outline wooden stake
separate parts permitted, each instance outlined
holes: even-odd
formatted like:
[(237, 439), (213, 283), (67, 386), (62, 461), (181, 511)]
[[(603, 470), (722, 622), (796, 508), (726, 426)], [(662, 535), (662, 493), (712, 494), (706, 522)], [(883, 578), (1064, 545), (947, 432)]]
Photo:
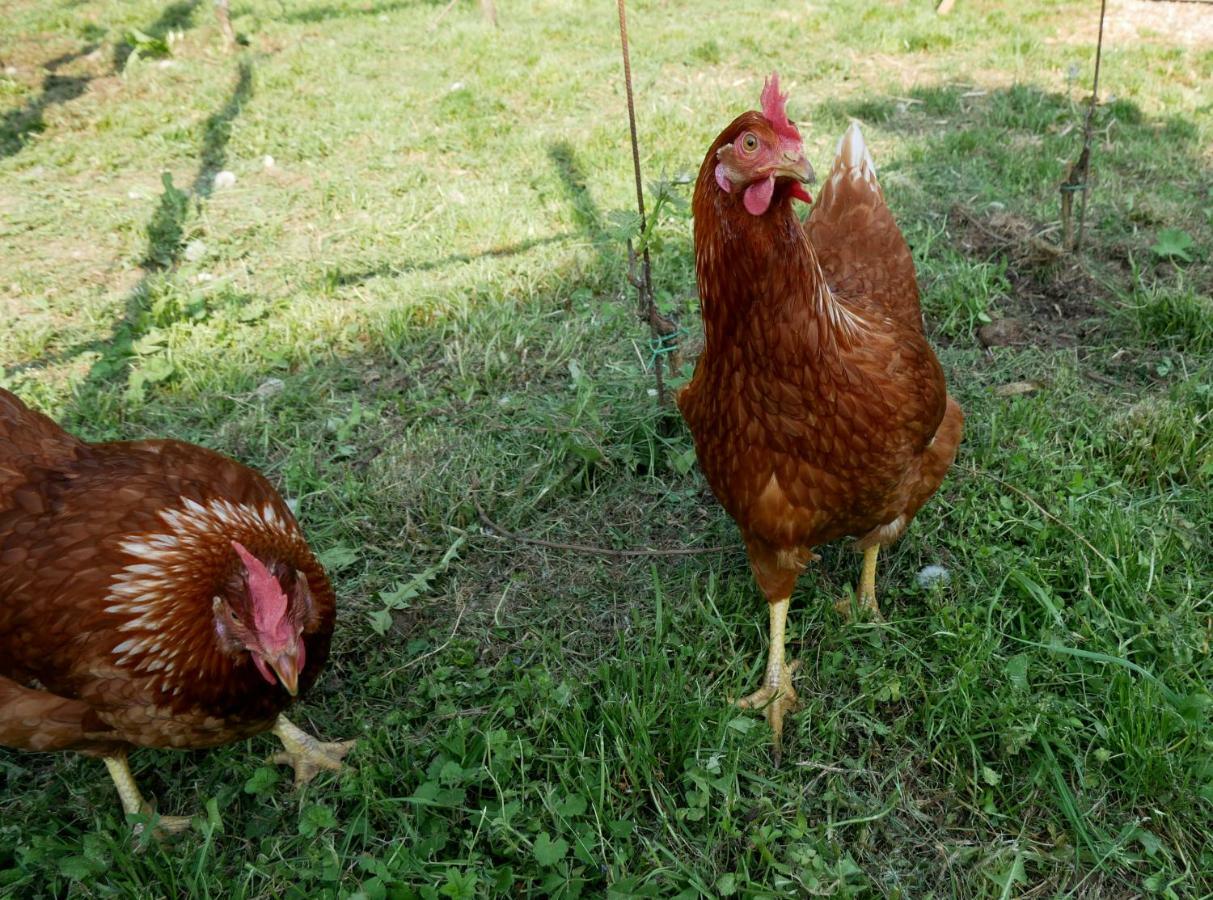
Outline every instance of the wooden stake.
[[(625, 0), (617, 1), (630, 132), (640, 229), (642, 235), (646, 228), (646, 219), (631, 74), (626, 19)], [(650, 254), (647, 245), (641, 248), (641, 274), (631, 279), (638, 289), (638, 317), (649, 324), (652, 345), (655, 350), (662, 345), (661, 317), (656, 307), (652, 285)], [(653, 360), (658, 404), (663, 406), (665, 402), (665, 390), (663, 370), (663, 353), (654, 353)], [(628, 246), (630, 268), (634, 256), (630, 240)]]
[[(1066, 178), (1060, 186), (1061, 198), (1061, 214), (1063, 229), (1063, 246), (1075, 252), (1080, 250), (1083, 242), (1087, 204), (1090, 191), (1089, 178), (1094, 114), (1098, 101), (1098, 88), (1107, 0), (1101, 0), (1101, 11), (1092, 92), (1085, 120), (1083, 147), (1078, 159), (1070, 168)], [(1072, 228), (1072, 216), (1073, 196), (1080, 192), (1077, 229)]]

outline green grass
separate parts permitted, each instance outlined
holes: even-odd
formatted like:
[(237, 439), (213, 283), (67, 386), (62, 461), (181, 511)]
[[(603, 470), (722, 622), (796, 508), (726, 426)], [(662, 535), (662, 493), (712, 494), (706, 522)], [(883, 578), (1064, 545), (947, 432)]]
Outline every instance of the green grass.
[[(784, 4), (746, 16), (708, 2), (633, 3), (630, 20), (644, 170), (649, 181), (695, 171), (709, 142), (779, 67), (819, 172), (850, 116), (862, 118), (890, 202), (917, 255), (928, 324), (968, 423), (956, 470), (880, 568), (885, 625), (843, 625), (831, 606), (857, 579), (858, 557), (837, 545), (800, 582), (788, 631), (805, 709), (788, 721), (784, 768), (772, 768), (764, 723), (729, 706), (761, 676), (767, 621), (732, 524), (708, 494), (681, 422), (653, 408), (646, 336), (634, 319), (618, 231), (633, 198), (615, 19), (610, 4), (501, 3), (495, 31), (472, 3), (446, 4), (397, 0), (236, 0), (232, 15), (248, 46), (226, 55), (208, 3), (17, 1), (1, 26), (0, 186), (0, 382), (89, 439), (163, 435), (195, 440), (258, 466), (292, 498), (343, 599), (332, 664), (297, 716), (327, 738), (359, 737), (353, 768), (296, 794), (263, 762), (269, 738), (202, 753), (137, 752), (135, 774), (165, 813), (198, 812), (196, 830), (172, 845), (136, 848), (102, 766), (85, 758), (0, 752), (0, 894), (19, 896), (411, 897), (594, 896), (1206, 896), (1213, 892), (1213, 743), (1208, 686), (1213, 680), (1213, 447), (1211, 110), (1199, 87), (1213, 81), (1213, 51), (1153, 33), (1105, 48), (1092, 197), (1082, 261), (1040, 259), (1031, 238), (1057, 239), (1057, 186), (1076, 157), (1094, 46), (1053, 37), (1093, 26), (1091, 3), (963, 3), (942, 19), (925, 3)], [(664, 303), (695, 331), (690, 223), (674, 215), (663, 223), (654, 270)], [(533, 537), (617, 548), (726, 546), (692, 557), (613, 558), (521, 545), (482, 529), (471, 491), (496, 522)], [(1021, 340), (985, 349), (976, 330), (1000, 317), (1018, 321)], [(927, 563), (947, 566), (951, 584), (920, 590), (914, 574)], [(1189, 260), (1165, 251), (1164, 228), (1186, 232)], [(999, 394), (1012, 381), (1036, 384), (1029, 394)]]

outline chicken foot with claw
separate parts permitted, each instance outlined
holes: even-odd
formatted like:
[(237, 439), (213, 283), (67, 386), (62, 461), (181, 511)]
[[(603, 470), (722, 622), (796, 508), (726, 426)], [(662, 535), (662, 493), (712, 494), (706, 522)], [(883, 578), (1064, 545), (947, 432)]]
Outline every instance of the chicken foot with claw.
[[(152, 817), (154, 821), (153, 833), (158, 839), (181, 832), (189, 828), (191, 817), (179, 816), (156, 816), (154, 810), (143, 797), (131, 773), (126, 754), (118, 756), (106, 756), (102, 758), (117, 789), (125, 813)], [(135, 826), (135, 834), (140, 834), (144, 828), (142, 824)]]
[(295, 773), (294, 786), (298, 788), (311, 781), (321, 770), (340, 771), (343, 765), (341, 761), (357, 743), (353, 740), (338, 742), (322, 742), (300, 729), (280, 714), (271, 731), (282, 741), (284, 750), (270, 757), (271, 763), (291, 765)]
[(785, 625), (790, 598), (769, 603), (770, 625), (770, 646), (763, 686), (753, 693), (736, 702), (739, 707), (747, 709), (761, 709), (772, 730), (773, 756), (776, 767), (781, 763), (783, 721), (785, 714), (796, 711), (799, 707), (799, 700), (792, 683), (792, 676), (800, 664), (798, 659), (789, 665), (785, 662)]

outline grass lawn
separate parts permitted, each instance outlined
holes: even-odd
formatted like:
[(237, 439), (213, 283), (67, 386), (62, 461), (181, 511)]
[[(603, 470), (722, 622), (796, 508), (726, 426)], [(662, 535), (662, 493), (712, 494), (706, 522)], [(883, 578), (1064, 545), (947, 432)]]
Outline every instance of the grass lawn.
[[(787, 722), (783, 768), (772, 768), (766, 724), (728, 703), (756, 686), (765, 660), (767, 618), (732, 523), (709, 495), (678, 414), (654, 406), (647, 334), (636, 321), (621, 238), (634, 198), (614, 4), (501, 0), (496, 30), (473, 3), (411, 0), (234, 0), (231, 12), (246, 45), (228, 54), (206, 0), (9, 0), (0, 25), (0, 382), (90, 440), (173, 435), (256, 464), (291, 498), (342, 599), (332, 664), (295, 719), (327, 739), (359, 737), (351, 769), (292, 794), (287, 773), (266, 765), (270, 737), (202, 753), (136, 752), (134, 773), (165, 814), (199, 813), (194, 830), (173, 844), (136, 846), (104, 768), (94, 760), (0, 751), (0, 895), (22, 897), (386, 897), (577, 896), (1199, 897), (1213, 894), (1213, 540), (1213, 105), (1213, 13), (1196, 4), (1113, 2), (1097, 113), (1087, 240), (1081, 257), (1056, 257), (1059, 185), (1079, 151), (1099, 4), (1040, 0), (961, 0), (947, 18), (921, 0), (737, 7), (703, 0), (636, 0), (629, 9), (643, 166), (650, 185), (696, 171), (708, 144), (778, 68), (819, 173), (850, 117), (862, 120), (890, 203), (917, 256), (929, 330), (968, 422), (955, 470), (879, 570), (886, 624), (844, 625), (832, 606), (858, 579), (859, 556), (839, 544), (800, 580), (788, 627), (804, 709)], [(698, 330), (689, 220), (665, 216), (653, 264), (663, 307)], [(700, 548), (696, 555), (608, 556), (522, 543), (486, 528), (477, 510), (520, 536), (609, 548)], [(951, 582), (922, 589), (915, 576), (927, 564), (946, 566)]]

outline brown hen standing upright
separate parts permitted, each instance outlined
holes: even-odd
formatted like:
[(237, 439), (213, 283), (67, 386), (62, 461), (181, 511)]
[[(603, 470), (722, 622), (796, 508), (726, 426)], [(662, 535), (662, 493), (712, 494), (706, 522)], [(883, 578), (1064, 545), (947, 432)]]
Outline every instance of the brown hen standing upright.
[[(299, 784), (322, 768), (336, 770), (353, 743), (321, 743), (295, 726), (282, 714), (293, 698), (309, 690), (327, 659), (335, 615), (335, 598), (327, 578), (282, 498), (260, 474), (216, 452), (174, 440), (87, 444), (0, 389), (0, 745), (31, 751), (73, 750), (104, 759), (128, 814), (150, 812), (130, 773), (126, 756), (131, 747), (207, 748), (272, 730), (286, 749), (273, 760), (292, 764)], [(159, 829), (172, 832), (188, 825), (188, 817), (162, 817)]]
[(818, 545), (851, 535), (865, 554), (858, 596), (862, 605), (876, 615), (875, 570), (878, 547), (895, 541), (941, 483), (956, 454), (962, 431), (963, 412), (947, 392), (942, 369), (924, 336), (913, 259), (877, 185), (875, 169), (857, 125), (852, 124), (840, 142), (833, 169), (805, 226), (793, 213), (792, 198), (812, 202), (800, 184), (813, 179), (798, 130), (788, 118), (775, 74), (761, 93), (762, 112), (744, 112), (719, 135), (707, 153), (695, 187), (693, 203), (697, 280), (705, 333), (704, 351), (677, 402), (693, 434), (699, 462), (713, 491), (740, 528), (755, 577), (770, 606), (770, 650), (763, 687), (739, 702), (745, 708), (765, 707), (778, 763), (784, 714), (798, 705), (784, 651), (785, 620), (794, 584)]

